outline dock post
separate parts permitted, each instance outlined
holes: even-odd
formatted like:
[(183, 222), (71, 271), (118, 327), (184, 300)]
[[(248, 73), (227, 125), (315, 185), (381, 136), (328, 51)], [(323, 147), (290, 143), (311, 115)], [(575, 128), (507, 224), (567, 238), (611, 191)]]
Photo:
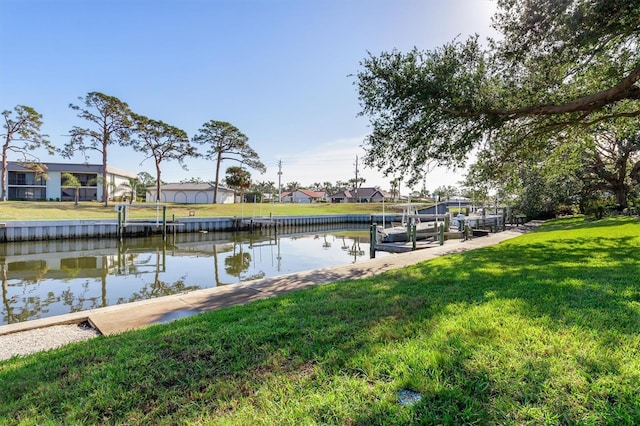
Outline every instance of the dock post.
[(176, 233), (176, 227), (177, 229), (175, 218), (175, 214), (172, 214), (173, 232), (173, 242), (175, 245)]
[(373, 259), (375, 258), (376, 247), (377, 241), (377, 225), (375, 222), (370, 225), (370, 258)]
[(411, 225), (411, 232), (412, 250), (414, 251), (416, 250), (417, 230), (417, 226), (415, 223)]
[(440, 224), (439, 226), (438, 235), (439, 243), (441, 246), (444, 245), (444, 236), (445, 224)]
[(122, 238), (122, 215), (120, 207), (119, 206), (117, 210), (118, 214), (117, 223), (116, 233), (116, 237), (120, 239)]
[(162, 207), (162, 235), (163, 241), (166, 241), (166, 231), (167, 227), (166, 218), (166, 207), (164, 204)]
[(120, 234), (121, 239), (125, 237), (126, 235), (126, 222), (127, 218), (126, 215), (127, 211), (125, 206), (120, 206), (122, 213), (122, 223), (121, 221), (122, 226), (121, 235)]
[(412, 237), (412, 226), (411, 221), (407, 221), (406, 226), (406, 232), (407, 242), (411, 241)]

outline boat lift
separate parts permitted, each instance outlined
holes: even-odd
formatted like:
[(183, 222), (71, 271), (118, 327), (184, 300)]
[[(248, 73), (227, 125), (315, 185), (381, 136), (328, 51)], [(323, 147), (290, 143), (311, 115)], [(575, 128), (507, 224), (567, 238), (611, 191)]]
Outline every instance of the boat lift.
[[(154, 226), (156, 230), (161, 229), (163, 240), (166, 240), (167, 228), (172, 227), (175, 234), (176, 226), (182, 226), (183, 224), (176, 223), (175, 220), (168, 222), (166, 216), (167, 205), (158, 203), (153, 204), (137, 203), (133, 203), (131, 204), (115, 204), (114, 209), (118, 214), (118, 218), (116, 232), (118, 239), (121, 240), (126, 236), (126, 230), (129, 228), (137, 228), (142, 227), (145, 231)], [(156, 216), (155, 221), (151, 220), (129, 220), (129, 210), (131, 207), (140, 208), (154, 208), (156, 211)]]

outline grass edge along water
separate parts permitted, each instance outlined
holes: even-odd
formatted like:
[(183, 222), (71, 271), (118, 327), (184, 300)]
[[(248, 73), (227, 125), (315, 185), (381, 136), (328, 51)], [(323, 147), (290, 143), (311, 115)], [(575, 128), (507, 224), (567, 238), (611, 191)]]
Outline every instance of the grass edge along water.
[[(83, 423), (172, 424), (353, 424), (636, 424), (640, 422), (640, 250), (640, 222), (632, 218), (612, 218), (589, 222), (580, 217), (550, 221), (535, 231), (495, 246), (439, 258), (365, 279), (330, 284), (141, 330), (70, 345), (53, 351), (0, 362), (1, 424)], [(413, 404), (400, 404), (398, 396), (404, 389), (420, 395)]]

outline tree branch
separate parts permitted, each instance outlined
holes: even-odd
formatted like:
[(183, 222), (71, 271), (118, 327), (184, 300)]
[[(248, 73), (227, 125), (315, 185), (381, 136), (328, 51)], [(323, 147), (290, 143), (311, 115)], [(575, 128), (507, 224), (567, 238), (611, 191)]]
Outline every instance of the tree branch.
[(610, 88), (575, 100), (561, 105), (546, 105), (520, 108), (508, 110), (489, 110), (485, 112), (490, 115), (518, 117), (519, 116), (541, 116), (571, 113), (583, 111), (587, 112), (591, 112), (613, 103), (623, 100), (636, 100), (640, 99), (640, 88), (634, 85), (640, 78), (640, 64), (616, 85)]

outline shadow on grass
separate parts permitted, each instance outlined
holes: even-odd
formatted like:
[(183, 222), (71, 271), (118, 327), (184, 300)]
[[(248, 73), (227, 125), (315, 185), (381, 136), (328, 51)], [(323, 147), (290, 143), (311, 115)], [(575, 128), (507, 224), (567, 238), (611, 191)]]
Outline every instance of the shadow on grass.
[[(0, 364), (0, 394), (4, 395), (0, 416), (10, 422), (158, 423), (170, 419), (199, 421), (244, 413), (243, 423), (275, 410), (274, 421), (285, 411), (291, 416), (280, 420), (292, 424), (294, 419), (315, 423), (393, 424), (436, 423), (570, 422), (614, 423), (626, 417), (637, 421), (640, 404), (628, 387), (629, 360), (637, 357), (638, 348), (632, 344), (640, 327), (638, 278), (640, 271), (638, 225), (623, 237), (607, 236), (606, 232), (583, 227), (578, 234), (549, 231), (542, 241), (534, 235), (515, 242), (447, 257), (365, 279), (326, 285), (134, 332), (66, 347), (52, 354), (41, 354)], [(423, 394), (423, 401), (404, 409), (392, 397), (401, 388), (411, 388)], [(351, 388), (338, 386), (345, 377), (364, 386)], [(298, 407), (280, 411), (270, 402), (281, 397), (278, 403)], [(582, 344), (593, 348), (593, 352), (579, 352)], [(613, 221), (612, 226), (631, 225), (625, 221)]]
[(544, 225), (535, 229), (536, 232), (549, 232), (561, 230), (580, 229), (590, 229), (604, 227), (620, 226), (638, 222), (638, 217), (621, 216), (604, 218), (597, 220), (580, 215), (570, 217), (553, 219), (545, 222)]

